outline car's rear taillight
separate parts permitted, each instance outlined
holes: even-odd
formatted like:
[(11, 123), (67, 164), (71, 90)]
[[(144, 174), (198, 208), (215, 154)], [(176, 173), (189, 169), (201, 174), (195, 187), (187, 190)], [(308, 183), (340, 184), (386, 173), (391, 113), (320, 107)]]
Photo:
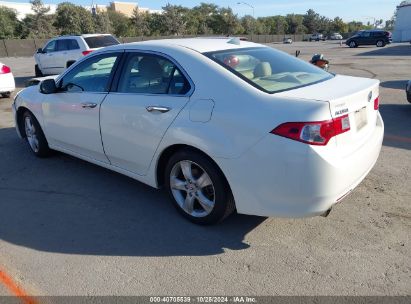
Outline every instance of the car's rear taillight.
[(312, 145), (327, 145), (330, 139), (335, 136), (341, 134), (350, 130), (350, 123), (348, 114), (340, 117), (325, 121), (311, 122), (290, 122), (284, 123), (278, 126), (270, 132), (270, 133), (305, 143)]
[(92, 50), (85, 50), (87, 51), (83, 51), (82, 54), (85, 56), (92, 52)]
[(374, 110), (378, 110), (379, 108), (379, 97), (377, 97), (374, 101)]
[(11, 73), (11, 71), (10, 67), (9, 67), (5, 65), (3, 65), (0, 70), (0, 74), (6, 74)]

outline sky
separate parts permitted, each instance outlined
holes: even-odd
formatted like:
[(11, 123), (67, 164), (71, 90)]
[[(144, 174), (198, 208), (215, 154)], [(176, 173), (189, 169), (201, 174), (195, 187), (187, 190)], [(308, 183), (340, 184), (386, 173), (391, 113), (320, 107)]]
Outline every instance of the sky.
[[(265, 0), (246, 0), (246, 2), (254, 7), (255, 17), (275, 15), (285, 15), (291, 13), (304, 13), (311, 8), (320, 14), (332, 18), (339, 16), (345, 21), (349, 21), (356, 20), (365, 22), (369, 21), (373, 22), (373, 18), (387, 20), (391, 18), (397, 6), (402, 0), (273, 0), (269, 1)], [(230, 6), (240, 17), (246, 14), (252, 15), (252, 8), (242, 4), (237, 4), (238, 0), (223, 0), (219, 1), (201, 0), (142, 0), (138, 1), (128, 0), (116, 0), (127, 2), (138, 2), (140, 7), (147, 7), (151, 9), (160, 9), (168, 3), (178, 5), (182, 5), (188, 7), (193, 7), (200, 4), (200, 2), (213, 3), (225, 7)], [(85, 5), (91, 5), (92, 0), (67, 0), (76, 4)], [(94, 4), (100, 4), (107, 5), (111, 0), (94, 0)], [(57, 4), (64, 1), (50, 0), (43, 0), (44, 3)], [(29, 2), (24, 0), (5, 0), (16, 2)]]

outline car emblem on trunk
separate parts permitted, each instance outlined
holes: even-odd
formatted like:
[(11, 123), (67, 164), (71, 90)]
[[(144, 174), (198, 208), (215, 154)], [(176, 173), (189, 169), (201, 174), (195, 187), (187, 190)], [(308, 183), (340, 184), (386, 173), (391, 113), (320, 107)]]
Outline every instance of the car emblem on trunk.
[(372, 92), (369, 92), (368, 97), (368, 102), (370, 102), (372, 98)]

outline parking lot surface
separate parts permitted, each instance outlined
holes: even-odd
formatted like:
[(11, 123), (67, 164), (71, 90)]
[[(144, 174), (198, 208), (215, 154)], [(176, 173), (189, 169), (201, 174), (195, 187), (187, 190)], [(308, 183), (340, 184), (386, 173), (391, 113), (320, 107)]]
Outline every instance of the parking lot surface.
[[(404, 90), (406, 81), (411, 78), (411, 46), (407, 44), (395, 44), (384, 48), (366, 47), (350, 49), (333, 42), (300, 42), (289, 45), (276, 44), (271, 45), (292, 54), (301, 49), (301, 59), (309, 60), (314, 53), (323, 53), (331, 63), (330, 72), (381, 79), (380, 108), (386, 127), (384, 143), (379, 160), (367, 178), (325, 218), (286, 219), (233, 215), (221, 224), (209, 227), (196, 226), (186, 221), (177, 213), (164, 192), (153, 189), (129, 178), (60, 153), (48, 159), (38, 159), (31, 154), (27, 145), (17, 137), (11, 112), (12, 99), (0, 99), (0, 267), (31, 295), (310, 295), (411, 295), (411, 104), (407, 103)], [(0, 58), (2, 62), (11, 66), (19, 88), (34, 72), (33, 58)], [(0, 282), (0, 296), (10, 293)]]

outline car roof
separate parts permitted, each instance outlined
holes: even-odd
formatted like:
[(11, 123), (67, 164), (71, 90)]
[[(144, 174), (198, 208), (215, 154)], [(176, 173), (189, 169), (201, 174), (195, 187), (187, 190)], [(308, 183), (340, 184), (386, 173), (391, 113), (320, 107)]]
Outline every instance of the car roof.
[(86, 38), (90, 37), (103, 36), (108, 36), (112, 34), (83, 34), (81, 35), (64, 35), (55, 37), (52, 39), (60, 39), (67, 38), (82, 37)]
[(124, 44), (117, 45), (112, 47), (114, 49), (118, 48), (125, 49), (132, 49), (136, 46), (141, 45), (150, 46), (150, 45), (158, 47), (165, 46), (178, 46), (187, 48), (201, 53), (217, 51), (243, 48), (258, 47), (263, 47), (263, 45), (258, 44), (246, 41), (242, 41), (237, 38), (233, 37), (224, 37), (220, 38), (189, 38), (171, 39), (151, 40), (140, 42), (136, 42)]

